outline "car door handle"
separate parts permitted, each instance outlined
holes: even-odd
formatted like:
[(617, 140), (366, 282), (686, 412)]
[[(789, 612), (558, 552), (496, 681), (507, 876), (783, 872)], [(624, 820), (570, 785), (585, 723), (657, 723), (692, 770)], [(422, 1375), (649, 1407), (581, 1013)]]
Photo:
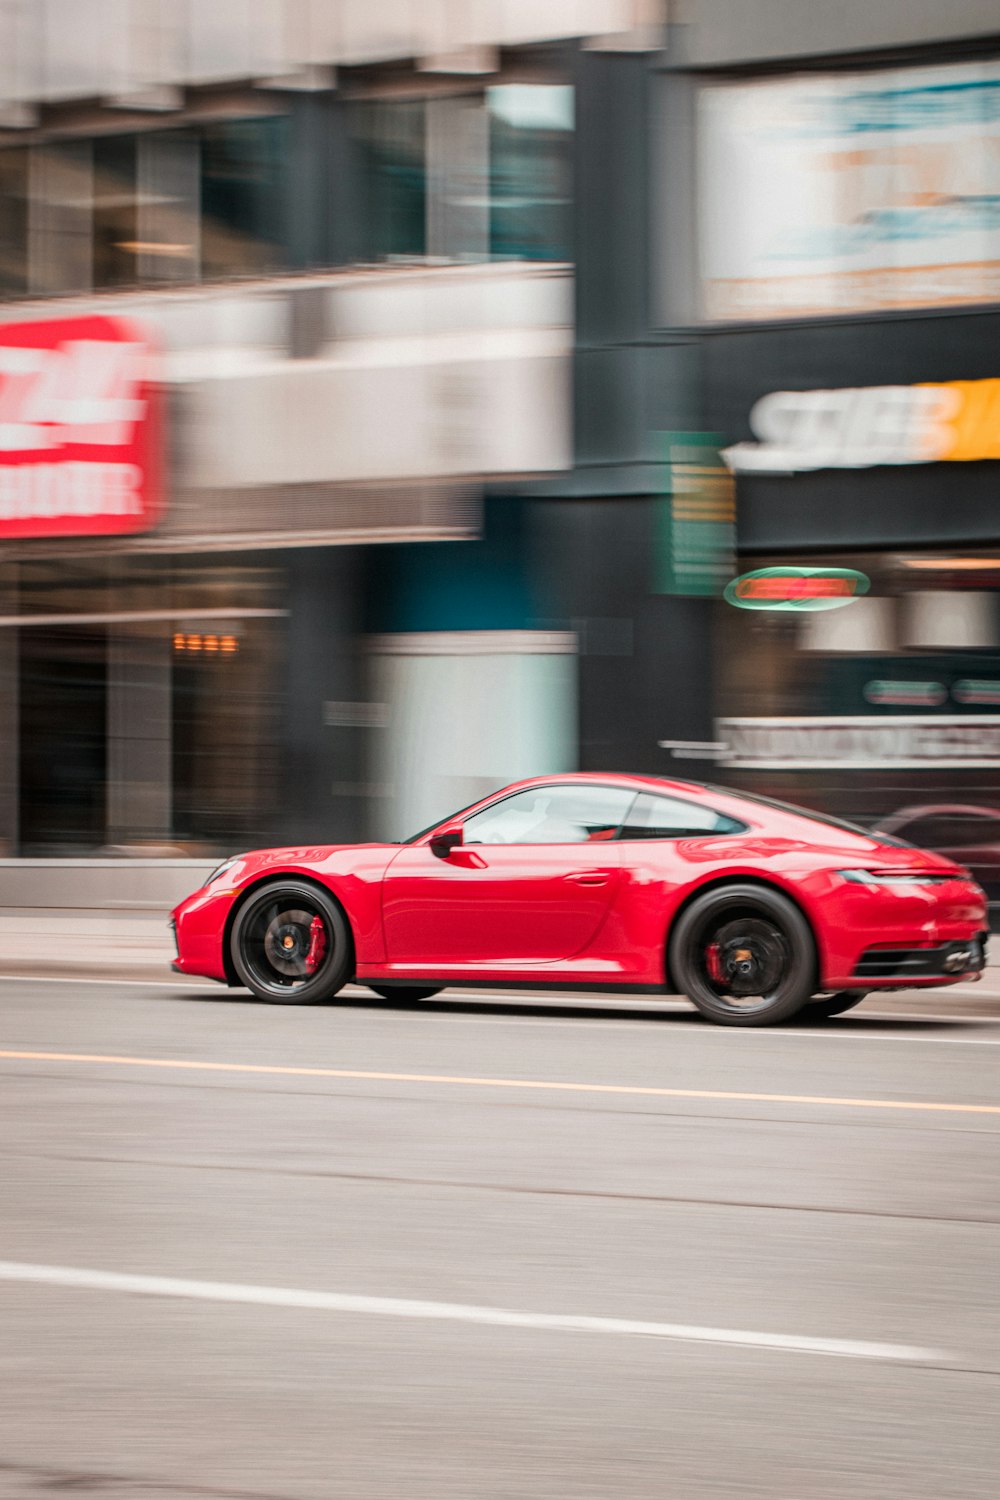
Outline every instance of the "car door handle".
[(565, 876), (567, 880), (584, 886), (600, 886), (606, 884), (608, 879), (608, 872), (596, 871), (586, 871)]

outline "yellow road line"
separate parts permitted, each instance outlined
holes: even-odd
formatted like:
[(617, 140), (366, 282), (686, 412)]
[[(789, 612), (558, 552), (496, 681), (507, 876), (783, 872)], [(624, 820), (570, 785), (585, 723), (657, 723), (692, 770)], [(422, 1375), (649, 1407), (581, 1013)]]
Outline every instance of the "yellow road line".
[(1000, 1115), (1000, 1105), (875, 1099), (723, 1090), (703, 1090), (650, 1086), (377, 1071), (279, 1065), (233, 1063), (198, 1060), (20, 1050), (0, 1050), (0, 1059), (140, 1067), (179, 1070), (389, 1082), (506, 1089), (556, 1091), (619, 1096), (633, 1096), (814, 1106), (985, 1115)]

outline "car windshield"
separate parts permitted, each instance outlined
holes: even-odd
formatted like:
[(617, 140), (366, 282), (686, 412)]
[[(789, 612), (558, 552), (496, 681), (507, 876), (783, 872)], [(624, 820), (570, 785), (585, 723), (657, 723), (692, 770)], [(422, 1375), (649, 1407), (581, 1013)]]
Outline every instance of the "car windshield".
[(717, 786), (707, 786), (710, 790), (806, 819), (819, 824), (864, 837), (882, 846), (909, 848), (917, 847), (906, 840), (883, 832), (874, 830), (806, 808), (754, 793)]
[(479, 805), (477, 801), (452, 813), (436, 819), (430, 824), (408, 838), (400, 841), (403, 846), (417, 843), (429, 833), (446, 822), (451, 822), (461, 818), (473, 808)]

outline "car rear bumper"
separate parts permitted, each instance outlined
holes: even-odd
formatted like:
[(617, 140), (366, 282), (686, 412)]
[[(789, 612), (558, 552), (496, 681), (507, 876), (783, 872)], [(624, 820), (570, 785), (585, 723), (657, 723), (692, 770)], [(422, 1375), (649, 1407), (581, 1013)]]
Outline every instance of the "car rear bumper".
[(943, 985), (978, 976), (984, 966), (989, 924), (984, 893), (972, 879), (959, 876), (924, 886), (910, 884), (870, 886), (845, 882), (830, 887), (826, 909), (829, 920), (821, 931), (821, 966), (823, 990), (874, 989)]
[(858, 961), (853, 978), (867, 983), (882, 982), (949, 982), (959, 979), (979, 976), (985, 967), (987, 934), (980, 933), (970, 940), (951, 941), (934, 946), (906, 947), (875, 945), (865, 950)]

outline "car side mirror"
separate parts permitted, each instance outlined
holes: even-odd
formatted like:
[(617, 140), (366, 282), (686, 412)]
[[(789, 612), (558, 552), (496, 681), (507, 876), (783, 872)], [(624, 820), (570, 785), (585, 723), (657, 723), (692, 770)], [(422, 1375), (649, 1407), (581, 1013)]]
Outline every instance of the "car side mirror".
[(430, 851), (438, 858), (446, 858), (454, 848), (461, 846), (464, 840), (462, 823), (453, 822), (444, 825), (435, 832), (429, 842)]

